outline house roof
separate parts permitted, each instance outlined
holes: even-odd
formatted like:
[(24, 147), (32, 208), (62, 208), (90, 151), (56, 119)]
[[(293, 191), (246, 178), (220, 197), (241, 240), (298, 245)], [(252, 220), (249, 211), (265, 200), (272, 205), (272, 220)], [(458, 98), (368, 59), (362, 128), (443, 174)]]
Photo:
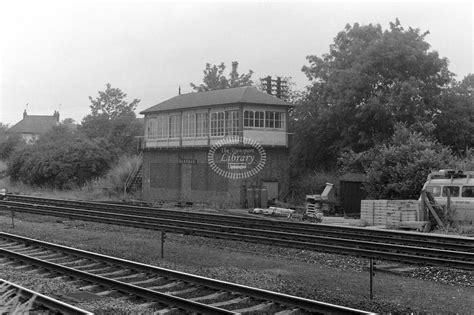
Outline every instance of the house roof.
[(49, 131), (52, 127), (57, 125), (58, 123), (57, 117), (53, 116), (39, 115), (27, 115), (19, 122), (13, 126), (7, 131), (10, 133), (26, 133), (39, 134), (43, 134)]
[(258, 90), (252, 87), (247, 86), (245, 87), (241, 87), (203, 92), (195, 92), (179, 95), (160, 103), (140, 112), (140, 114), (145, 114), (153, 112), (180, 109), (184, 109), (205, 106), (210, 106), (241, 103), (258, 104), (285, 106), (293, 106), (293, 105), (273, 96)]

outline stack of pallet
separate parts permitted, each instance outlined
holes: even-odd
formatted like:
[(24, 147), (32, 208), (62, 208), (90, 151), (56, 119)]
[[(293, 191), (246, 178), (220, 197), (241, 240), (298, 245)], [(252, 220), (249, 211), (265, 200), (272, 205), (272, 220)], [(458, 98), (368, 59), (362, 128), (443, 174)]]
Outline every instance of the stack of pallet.
[(365, 221), (368, 225), (375, 226), (398, 227), (401, 222), (418, 221), (419, 203), (417, 200), (361, 200), (361, 219)]
[(378, 225), (385, 225), (386, 221), (387, 213), (389, 210), (387, 206), (388, 200), (361, 200), (361, 220), (364, 220), (367, 224), (371, 226)]

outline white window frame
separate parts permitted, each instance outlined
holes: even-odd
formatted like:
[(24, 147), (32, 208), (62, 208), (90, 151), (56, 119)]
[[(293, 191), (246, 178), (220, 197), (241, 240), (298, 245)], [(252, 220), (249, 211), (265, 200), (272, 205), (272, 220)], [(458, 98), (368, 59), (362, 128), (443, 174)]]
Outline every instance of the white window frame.
[(196, 118), (194, 113), (184, 113), (182, 117), (182, 137), (185, 138), (191, 138), (195, 137), (195, 122)]
[(281, 130), (285, 128), (285, 112), (279, 111), (273, 111), (251, 110), (244, 110), (244, 127), (249, 128), (254, 128), (277, 129)]
[(225, 135), (228, 136), (235, 135), (239, 135), (239, 111), (237, 110), (228, 110), (230, 111), (225, 111)]
[(181, 115), (170, 115), (169, 118), (169, 138), (180, 138), (181, 134), (181, 129), (180, 131), (181, 123)]
[(223, 111), (217, 111), (215, 112), (211, 112), (210, 125), (210, 133), (211, 137), (223, 137), (225, 134), (225, 112)]
[(196, 137), (207, 137), (209, 134), (209, 118), (208, 113), (198, 113), (200, 112), (196, 113)]
[(151, 116), (147, 118), (146, 130), (147, 134), (147, 139), (157, 139), (157, 122), (158, 124), (157, 117), (155, 116)]
[(245, 110), (244, 113), (244, 127), (254, 127), (254, 120), (255, 112), (251, 110)]

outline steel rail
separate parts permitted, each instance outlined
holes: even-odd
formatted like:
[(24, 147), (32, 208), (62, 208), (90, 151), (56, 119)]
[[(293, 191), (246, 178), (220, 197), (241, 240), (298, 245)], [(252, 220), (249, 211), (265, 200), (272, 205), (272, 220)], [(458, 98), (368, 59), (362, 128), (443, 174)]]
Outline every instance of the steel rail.
[(34, 304), (43, 306), (48, 309), (62, 314), (69, 315), (92, 315), (93, 313), (87, 311), (42, 294), (3, 279), (0, 279), (0, 285), (7, 285), (7, 290), (14, 290), (15, 294), (19, 294), (22, 298), (26, 299), (30, 299), (34, 296)]
[(66, 213), (69, 215), (75, 215), (80, 214), (89, 216), (91, 214), (104, 218), (113, 219), (125, 219), (131, 222), (135, 221), (154, 224), (156, 229), (164, 229), (174, 227), (211, 230), (216, 231), (224, 231), (228, 233), (275, 238), (287, 240), (340, 245), (369, 249), (405, 251), (405, 253), (420, 254), (427, 256), (447, 257), (461, 259), (471, 258), (470, 260), (474, 261), (474, 254), (436, 249), (415, 247), (376, 243), (369, 241), (362, 241), (354, 239), (343, 239), (324, 236), (301, 235), (294, 233), (283, 232), (251, 229), (224, 225), (219, 225), (195, 222), (190, 223), (186, 221), (182, 221), (144, 217), (135, 216), (89, 210), (72, 209), (49, 206), (34, 206), (33, 210), (28, 210), (24, 207), (10, 206), (16, 211), (31, 211), (35, 212), (39, 210), (52, 211), (57, 214), (62, 213)]
[(39, 259), (17, 253), (6, 249), (0, 248), (0, 256), (4, 256), (11, 257), (17, 260), (22, 261), (46, 269), (58, 272), (70, 276), (76, 277), (94, 283), (103, 285), (114, 289), (141, 297), (149, 300), (161, 302), (161, 303), (178, 307), (185, 310), (208, 314), (234, 314), (236, 313), (225, 310), (174, 296), (150, 290), (133, 285), (110, 279), (71, 268)]
[(270, 230), (289, 231), (296, 232), (300, 234), (319, 235), (323, 235), (343, 238), (344, 237), (354, 239), (377, 241), (384, 243), (392, 243), (434, 248), (474, 252), (474, 238), (444, 235), (412, 233), (414, 232), (378, 230), (354, 227), (335, 226), (320, 224), (299, 223), (278, 221), (244, 217), (238, 216), (189, 212), (151, 208), (79, 201), (53, 199), (13, 195), (9, 200), (36, 202), (45, 204), (58, 205), (83, 209), (99, 210), (103, 212), (110, 211), (125, 214), (132, 212), (141, 216), (168, 218), (174, 218), (182, 220), (215, 223), (226, 223), (226, 225), (234, 224), (240, 226)]
[(323, 250), (327, 252), (391, 260), (410, 263), (449, 266), (463, 269), (474, 270), (474, 253), (442, 250), (419, 247), (407, 246), (346, 239), (341, 239), (317, 236), (312, 236), (283, 232), (258, 230), (192, 222), (186, 222), (118, 214), (88, 210), (62, 208), (50, 206), (27, 205), (21, 206), (9, 206), (10, 210), (57, 216), (61, 216), (79, 219), (144, 228), (176, 233), (190, 234), (202, 236), (228, 239), (288, 247), (315, 250)]
[[(39, 210), (54, 210), (56, 215), (64, 212), (72, 215), (80, 213), (89, 215), (91, 213), (111, 218), (127, 218), (132, 220), (145, 221), (161, 224), (167, 224), (170, 226), (174, 226), (189, 227), (191, 223), (193, 226), (199, 226), (218, 230), (233, 231), (239, 232), (243, 231), (247, 233), (268, 235), (269, 230), (262, 230), (242, 228), (224, 224), (225, 225), (220, 225), (197, 222), (190, 223), (186, 220), (173, 220), (158, 218), (145, 217), (127, 214), (112, 213), (94, 210), (84, 210), (50, 206), (34, 205), (33, 206), (34, 211)], [(345, 242), (347, 245), (347, 240), (331, 236), (309, 235), (303, 235), (296, 233), (291, 233), (271, 230), (271, 235), (277, 235), (284, 239), (288, 238), (294, 240), (301, 238), (305, 240), (318, 240), (322, 241), (327, 240), (332, 243)], [(358, 246), (362, 246), (367, 244), (371, 247), (381, 247), (376, 242), (366, 240), (361, 241), (358, 239), (350, 239), (348, 240)], [(466, 252), (460, 252), (449, 250), (440, 250), (436, 249), (436, 255), (446, 252), (450, 255), (457, 255), (459, 254), (474, 257), (474, 253)], [(9, 207), (16, 211), (27, 211), (26, 209), (32, 205), (17, 206), (19, 205), (14, 204)], [(382, 244), (384, 248), (399, 248), (389, 242), (385, 244)], [(422, 250), (428, 252), (434, 248), (427, 248), (423, 247)], [(415, 246), (417, 251), (420, 249), (420, 246)], [(406, 248), (410, 248), (408, 245)]]
[[(11, 234), (0, 232), (0, 239), (12, 240), (36, 247), (47, 248), (54, 251), (63, 252), (77, 257), (86, 258), (110, 264), (124, 268), (136, 270), (148, 274), (154, 274), (204, 286), (218, 290), (233, 292), (252, 297), (290, 306), (299, 308), (306, 311), (336, 314), (372, 314), (372, 313), (350, 308), (279, 293), (208, 278), (140, 263), (118, 258), (60, 245)], [(92, 282), (101, 283), (121, 290), (121, 287), (114, 286), (116, 281), (106, 278), (105, 282), (99, 275), (99, 281), (95, 280), (95, 276), (86, 273), (83, 278), (84, 272), (73, 269), (52, 263), (41, 262), (37, 259), (19, 254), (6, 250), (8, 255), (11, 253), (17, 254), (20, 259), (33, 262), (44, 268), (48, 268), (61, 271), (66, 274), (75, 276), (86, 279)], [(135, 289), (126, 292), (136, 294)], [(232, 311), (224, 310), (225, 312), (234, 314)], [(218, 312), (223, 309), (215, 308)], [(0, 247), (0, 256), (3, 250)], [(108, 281), (112, 281), (112, 286)], [(161, 297), (164, 293), (159, 293)]]

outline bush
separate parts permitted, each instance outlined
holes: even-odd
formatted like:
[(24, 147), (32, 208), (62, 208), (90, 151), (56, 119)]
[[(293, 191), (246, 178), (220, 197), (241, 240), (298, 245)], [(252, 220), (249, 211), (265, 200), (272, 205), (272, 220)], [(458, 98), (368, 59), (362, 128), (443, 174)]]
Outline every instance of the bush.
[(58, 126), (42, 138), (36, 144), (26, 146), (14, 152), (8, 163), (8, 172), (13, 181), (21, 181), (26, 184), (44, 187), (66, 189), (82, 185), (89, 180), (103, 175), (108, 169), (112, 159), (108, 151), (105, 150), (101, 144), (92, 141), (78, 134), (74, 134), (66, 127), (62, 126)]
[(430, 139), (418, 132), (411, 130), (403, 125), (398, 125), (393, 136), (388, 144), (379, 145), (367, 151), (361, 153), (347, 152), (339, 158), (343, 171), (363, 171), (367, 176), (367, 182), (363, 185), (370, 199), (417, 199), (430, 171), (448, 167), (454, 164), (455, 159), (449, 148), (443, 146), (436, 141)]
[(4, 161), (8, 160), (15, 150), (22, 147), (25, 143), (24, 142), (19, 135), (11, 135), (11, 136), (4, 140), (5, 141), (0, 142), (0, 160)]

